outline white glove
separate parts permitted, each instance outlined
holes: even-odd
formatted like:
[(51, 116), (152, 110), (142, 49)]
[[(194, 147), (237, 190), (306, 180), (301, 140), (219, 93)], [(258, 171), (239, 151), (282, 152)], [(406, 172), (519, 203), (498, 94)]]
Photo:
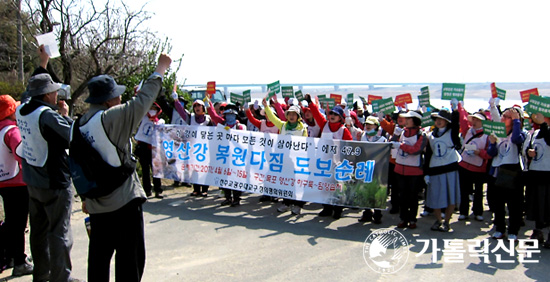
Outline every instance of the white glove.
[(403, 130), (403, 129), (397, 126), (396, 126), (394, 130), (393, 136), (394, 135), (400, 136), (402, 134)]
[(499, 106), (500, 98), (495, 98), (494, 104), (496, 105), (494, 106)]
[(425, 183), (428, 185), (430, 184), (430, 179), (429, 175), (425, 175), (424, 178)]
[(422, 112), (425, 113), (427, 112), (427, 108), (424, 104), (424, 106), (422, 106)]
[(171, 97), (173, 100), (177, 100), (178, 98), (178, 94), (176, 92), (172, 92)]
[(378, 112), (380, 113), (377, 113), (378, 118), (381, 123), (382, 119), (383, 121), (385, 116), (383, 112)]
[(398, 141), (394, 141), (390, 142), (392, 143), (392, 148), (394, 149), (398, 149), (400, 147), (401, 143)]
[(259, 104), (258, 100), (255, 100), (253, 108), (255, 109), (253, 110), (258, 110), (259, 106)]
[(490, 109), (491, 108), (495, 106), (495, 99), (491, 97), (488, 102), (489, 102)]
[(353, 121), (351, 117), (347, 116), (345, 119), (345, 124), (347, 125), (351, 125), (354, 123), (352, 123)]
[(452, 98), (450, 104), (451, 102), (451, 108), (453, 111), (457, 109), (458, 105), (458, 100), (456, 98)]

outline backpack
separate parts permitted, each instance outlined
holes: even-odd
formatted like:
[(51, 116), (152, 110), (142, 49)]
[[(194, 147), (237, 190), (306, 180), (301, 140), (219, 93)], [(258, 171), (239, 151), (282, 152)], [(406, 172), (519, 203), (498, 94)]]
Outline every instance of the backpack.
[(82, 135), (79, 124), (80, 118), (73, 124), (72, 130), (72, 138), (70, 142), (69, 155), (69, 167), (74, 186), (79, 195), (86, 198), (96, 198), (108, 195), (123, 184), (133, 173), (136, 166), (135, 161), (129, 162), (125, 162), (119, 167), (112, 167), (109, 163), (105, 162), (99, 152), (93, 148), (87, 140)]

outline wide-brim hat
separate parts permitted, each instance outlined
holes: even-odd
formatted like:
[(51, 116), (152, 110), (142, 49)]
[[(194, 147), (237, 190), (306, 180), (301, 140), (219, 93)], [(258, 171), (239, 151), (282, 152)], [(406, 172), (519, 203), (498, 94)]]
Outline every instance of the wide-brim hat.
[(229, 103), (225, 106), (223, 113), (224, 114), (233, 114), (238, 115), (238, 108), (235, 104)]
[(299, 107), (295, 105), (291, 106), (290, 106), (285, 113), (285, 117), (287, 117), (288, 113), (293, 112), (297, 113), (298, 119), (301, 119), (301, 111)]
[(380, 125), (380, 123), (378, 119), (379, 118), (377, 118), (373, 116), (368, 116), (365, 121), (364, 124), (370, 124), (378, 126)]
[(480, 112), (476, 112), (476, 113), (469, 115), (468, 118), (469, 121), (472, 121), (473, 117), (474, 118), (478, 119), (482, 121), (486, 121), (487, 119), (486, 115)]
[(118, 85), (112, 77), (108, 75), (100, 75), (91, 79), (87, 84), (89, 92), (89, 97), (84, 101), (91, 104), (100, 104), (104, 102), (117, 97), (123, 94), (126, 90), (126, 86)]
[(422, 115), (419, 113), (415, 111), (409, 111), (405, 113), (399, 113), (399, 117), (410, 118), (416, 118), (422, 120)]
[(431, 118), (434, 120), (438, 118), (440, 118), (447, 121), (449, 123), (451, 123), (452, 116), (450, 112), (444, 109), (443, 109), (438, 112), (434, 113), (431, 114)]
[(543, 123), (544, 123), (544, 117), (542, 113), (533, 113), (532, 115), (531, 113), (531, 118), (533, 122), (534, 123), (539, 125)]
[(32, 76), (29, 80), (29, 83), (27, 89), (27, 93), (28, 97), (33, 97), (53, 92), (57, 91), (61, 88), (61, 84), (54, 82), (50, 75), (46, 73), (43, 73)]
[(345, 115), (343, 109), (341, 107), (337, 106), (335, 106), (331, 111), (330, 109), (329, 114), (331, 113), (335, 113), (340, 116), (341, 116), (342, 120), (346, 119), (345, 118)]
[(200, 99), (196, 99), (193, 103), (193, 107), (195, 104), (199, 104), (202, 105), (203, 107), (205, 106), (204, 102)]
[(0, 120), (4, 120), (5, 119), (14, 113), (15, 113), (16, 109), (20, 104), (20, 102), (19, 101), (15, 101), (13, 97), (9, 95), (0, 95)]

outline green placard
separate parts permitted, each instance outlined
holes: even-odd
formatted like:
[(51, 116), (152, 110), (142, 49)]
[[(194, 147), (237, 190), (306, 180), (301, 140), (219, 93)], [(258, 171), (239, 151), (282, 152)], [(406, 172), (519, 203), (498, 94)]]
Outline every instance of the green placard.
[(321, 100), (326, 98), (326, 94), (321, 94), (323, 95), (317, 95), (317, 96), (319, 100), (320, 102)]
[(454, 98), (455, 98), (459, 101), (463, 101), (464, 99), (465, 88), (465, 84), (449, 83), (443, 83), (442, 86), (442, 95), (441, 99), (444, 100), (450, 100)]
[(392, 98), (390, 96), (389, 98), (376, 100), (372, 101), (372, 104), (373, 112), (377, 113), (378, 112), (382, 112), (385, 114), (389, 114), (394, 112), (395, 110), (395, 106)]
[(320, 98), (319, 97), (319, 102), (323, 104), (323, 108), (327, 102), (330, 110), (331, 109), (336, 106), (336, 103), (334, 99), (333, 98), (329, 98), (324, 97)]
[(529, 120), (530, 119), (524, 119), (523, 125), (523, 129), (526, 130), (531, 130), (532, 128), (531, 124)]
[(293, 86), (282, 86), (282, 94), (283, 98), (286, 97), (292, 98), (294, 97)]
[(230, 101), (233, 103), (237, 103), (237, 102), (241, 104), (244, 104), (244, 97), (241, 95), (234, 93), (230, 93)]
[(429, 87), (427, 86), (424, 87), (422, 87), (421, 90), (421, 95), (427, 95), (429, 99)]
[(298, 101), (302, 102), (300, 101), (304, 100), (304, 96), (301, 90), (297, 90), (299, 91), (296, 91), (294, 95), (295, 95), (295, 96), (298, 100)]
[(496, 87), (497, 93), (497, 97), (502, 100), (505, 100), (506, 94), (506, 90)]
[(434, 121), (431, 117), (431, 112), (426, 112), (421, 115), (423, 115), (422, 120), (421, 127), (427, 127), (432, 126), (434, 125)]
[(429, 95), (428, 95), (423, 94), (418, 96), (419, 104), (420, 107), (424, 106), (429, 107), (430, 103), (430, 99)]
[(494, 133), (497, 137), (501, 138), (505, 138), (507, 136), (506, 131), (505, 123), (501, 122), (486, 121), (482, 121), (483, 126), (483, 130), (489, 134), (490, 134)]
[(368, 103), (366, 99), (364, 97), (360, 96), (359, 97), (362, 102), (364, 106), (368, 105)]
[(251, 90), (245, 90), (244, 92), (243, 90), (244, 102), (247, 103), (247, 102), (250, 103), (251, 101)]
[(544, 116), (546, 117), (550, 117), (550, 98), (546, 97), (538, 96), (534, 95), (530, 95), (529, 102), (526, 106), (526, 111), (530, 114), (536, 113), (540, 113)]
[(272, 83), (267, 85), (269, 94), (268, 97), (270, 98), (278, 93), (282, 92), (281, 91), (281, 89), (280, 82), (278, 81)]
[(348, 95), (347, 93), (347, 98), (346, 100), (348, 108), (353, 108), (354, 93), (353, 95), (353, 93), (349, 93)]

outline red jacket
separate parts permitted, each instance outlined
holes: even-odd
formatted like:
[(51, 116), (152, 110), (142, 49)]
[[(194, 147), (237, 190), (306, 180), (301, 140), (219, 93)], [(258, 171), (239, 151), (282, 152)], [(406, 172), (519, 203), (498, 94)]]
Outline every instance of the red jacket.
[[(7, 131), (2, 142), (4, 142), (12, 152), (13, 157), (18, 161), (19, 165), (19, 173), (14, 178), (4, 181), (0, 182), (0, 188), (5, 187), (9, 187), (26, 186), (26, 183), (23, 181), (21, 167), (21, 160), (19, 156), (15, 152), (17, 147), (21, 142), (21, 137), (20, 132), (17, 126)], [(16, 125), (16, 122), (8, 119), (3, 119), (5, 120), (0, 121), (0, 130), (7, 126), (12, 125)]]

